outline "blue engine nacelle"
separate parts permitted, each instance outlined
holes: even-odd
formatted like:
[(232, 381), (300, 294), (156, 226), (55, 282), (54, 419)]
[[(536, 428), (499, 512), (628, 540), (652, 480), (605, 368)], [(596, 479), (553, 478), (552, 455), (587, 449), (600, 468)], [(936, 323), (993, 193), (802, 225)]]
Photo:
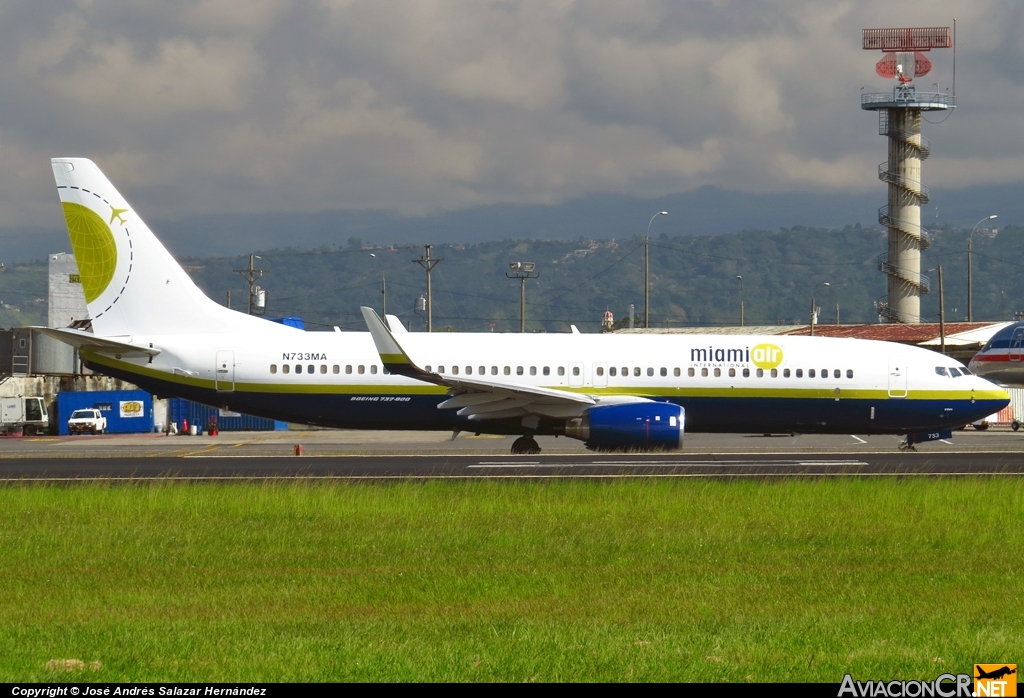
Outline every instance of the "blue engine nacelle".
[(596, 450), (673, 450), (682, 448), (685, 410), (681, 406), (664, 402), (640, 402), (624, 404), (592, 407), (583, 417), (567, 421), (565, 432), (567, 436), (585, 441), (588, 448)]

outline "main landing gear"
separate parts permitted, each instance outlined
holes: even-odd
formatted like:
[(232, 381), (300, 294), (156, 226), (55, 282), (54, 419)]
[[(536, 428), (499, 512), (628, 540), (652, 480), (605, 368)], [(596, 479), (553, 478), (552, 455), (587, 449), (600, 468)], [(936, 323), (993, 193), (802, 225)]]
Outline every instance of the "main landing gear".
[(511, 451), (512, 455), (533, 455), (541, 453), (541, 449), (534, 438), (528, 435), (517, 438), (512, 444)]

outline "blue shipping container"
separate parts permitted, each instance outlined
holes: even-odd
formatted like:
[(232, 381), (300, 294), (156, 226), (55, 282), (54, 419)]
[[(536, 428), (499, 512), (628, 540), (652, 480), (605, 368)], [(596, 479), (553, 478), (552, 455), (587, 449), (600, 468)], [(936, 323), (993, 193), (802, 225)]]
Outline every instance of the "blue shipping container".
[(287, 430), (287, 422), (224, 411), (217, 408), (196, 403), (180, 398), (171, 398), (170, 405), (170, 417), (172, 422), (176, 423), (179, 430), (183, 429), (183, 423), (186, 418), (190, 426), (195, 425), (204, 432), (208, 427), (211, 417), (215, 417), (220, 431), (262, 431)]
[(57, 421), (59, 435), (68, 435), (68, 421), (74, 410), (91, 408), (98, 409), (107, 420), (107, 433), (147, 433), (153, 431), (154, 423), (152, 395), (142, 390), (126, 390), (121, 391), (63, 392), (57, 394)]

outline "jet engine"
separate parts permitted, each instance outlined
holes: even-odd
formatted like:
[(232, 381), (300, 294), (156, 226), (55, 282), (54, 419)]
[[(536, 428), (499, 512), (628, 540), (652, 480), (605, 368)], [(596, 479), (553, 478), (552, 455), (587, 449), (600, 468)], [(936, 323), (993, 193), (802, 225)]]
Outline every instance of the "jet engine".
[(682, 447), (684, 430), (684, 407), (670, 403), (647, 401), (632, 403), (591, 407), (584, 416), (567, 421), (565, 431), (566, 436), (584, 441), (590, 450), (674, 450)]

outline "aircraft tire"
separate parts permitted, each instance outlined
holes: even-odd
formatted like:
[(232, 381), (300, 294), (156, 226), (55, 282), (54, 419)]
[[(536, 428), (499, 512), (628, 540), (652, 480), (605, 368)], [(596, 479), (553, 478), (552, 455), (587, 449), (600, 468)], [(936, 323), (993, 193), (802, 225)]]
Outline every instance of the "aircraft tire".
[(990, 426), (986, 423), (983, 423), (974, 425), (974, 429), (981, 431), (987, 430)]
[(1017, 431), (1020, 429), (1021, 423), (1020, 421), (1016, 420), (1014, 420), (1011, 425), (1011, 427), (1013, 431)]
[(513, 443), (511, 449), (511, 454), (516, 455), (528, 454), (531, 455), (538, 454), (542, 451), (534, 438), (530, 436), (523, 436), (516, 439)]

